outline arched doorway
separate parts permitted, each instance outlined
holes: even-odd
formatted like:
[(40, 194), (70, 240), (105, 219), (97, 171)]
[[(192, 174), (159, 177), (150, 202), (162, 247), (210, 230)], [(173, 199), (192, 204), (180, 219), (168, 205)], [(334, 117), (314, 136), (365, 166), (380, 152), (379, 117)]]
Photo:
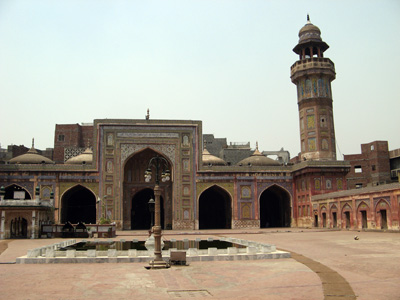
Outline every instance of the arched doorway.
[(231, 229), (231, 220), (232, 216), (231, 207), (231, 198), (229, 194), (223, 189), (217, 186), (212, 186), (206, 190), (200, 195), (199, 202), (199, 229)]
[(87, 224), (96, 224), (96, 198), (94, 194), (88, 189), (80, 185), (78, 185), (65, 192), (61, 201), (62, 205), (61, 214), (61, 222), (64, 223), (69, 222), (76, 225), (79, 221)]
[(352, 208), (347, 204), (343, 207), (342, 212), (342, 228), (344, 228), (348, 229), (352, 227), (351, 217), (352, 213)]
[[(154, 199), (154, 192), (151, 188), (146, 188), (136, 193), (132, 199), (131, 220), (131, 230), (149, 230), (151, 227), (151, 214), (149, 209), (149, 205), (148, 203), (150, 199)], [(160, 197), (161, 215), (161, 227), (164, 228), (164, 207), (163, 203), (164, 201), (163, 197)], [(154, 215), (153, 213), (153, 219)], [(154, 219), (153, 220), (154, 225)]]
[(270, 187), (263, 192), (260, 197), (260, 228), (279, 227), (290, 227), (291, 223), (291, 215), (290, 198), (290, 194), (284, 189), (275, 185)]
[(391, 225), (391, 217), (390, 219), (391, 214), (390, 207), (386, 201), (382, 199), (377, 203), (376, 208), (376, 213), (375, 211), (376, 219), (376, 223), (378, 228), (383, 229), (388, 229)]
[[(124, 171), (123, 194), (124, 203), (123, 212), (123, 229), (128, 230), (136, 229), (145, 230), (150, 229), (150, 214), (148, 204), (149, 199), (154, 197), (155, 178), (156, 171), (155, 167), (151, 167), (152, 177), (150, 181), (146, 182), (144, 177), (145, 172), (148, 168), (150, 160), (157, 155), (164, 158), (167, 162), (167, 165), (161, 165), (159, 170), (160, 176), (162, 171), (168, 169), (172, 175), (173, 171), (171, 162), (165, 156), (149, 148), (147, 148), (134, 154), (125, 162)], [(161, 191), (161, 227), (167, 229), (172, 229), (172, 195), (173, 177), (171, 175), (171, 180), (166, 182), (160, 180), (159, 184)]]
[(357, 214), (357, 224), (359, 229), (367, 229), (368, 227), (368, 219), (370, 215), (369, 208), (369, 206), (364, 201), (359, 204)]
[(331, 227), (333, 228), (337, 228), (338, 221), (337, 214), (338, 214), (337, 212), (338, 210), (336, 205), (332, 205), (331, 209), (330, 207), (331, 215)]

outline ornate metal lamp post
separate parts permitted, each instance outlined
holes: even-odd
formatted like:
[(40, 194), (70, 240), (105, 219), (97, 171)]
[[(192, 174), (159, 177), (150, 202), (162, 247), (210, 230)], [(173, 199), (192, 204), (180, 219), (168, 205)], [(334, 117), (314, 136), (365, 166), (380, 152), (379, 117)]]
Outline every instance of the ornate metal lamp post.
[(145, 172), (145, 181), (150, 183), (152, 172), (150, 167), (155, 167), (155, 185), (154, 189), (155, 203), (155, 224), (152, 229), (154, 237), (155, 242), (154, 259), (149, 264), (151, 269), (166, 268), (170, 268), (169, 264), (162, 259), (161, 238), (161, 216), (160, 218), (161, 210), (160, 202), (161, 190), (159, 186), (160, 173), (159, 175), (160, 169), (162, 169), (161, 178), (162, 182), (170, 181), (170, 171), (166, 168), (168, 167), (168, 163), (166, 159), (157, 155), (150, 159), (149, 163), (148, 168)]

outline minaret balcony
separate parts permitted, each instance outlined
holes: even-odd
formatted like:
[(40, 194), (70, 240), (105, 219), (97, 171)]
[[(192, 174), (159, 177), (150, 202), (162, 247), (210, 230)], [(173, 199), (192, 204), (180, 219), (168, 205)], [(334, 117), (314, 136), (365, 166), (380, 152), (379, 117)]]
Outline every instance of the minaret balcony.
[(297, 61), (291, 67), (291, 78), (293, 83), (300, 77), (320, 73), (332, 76), (332, 81), (336, 76), (334, 63), (328, 58), (318, 57), (312, 57), (314, 58), (309, 58)]

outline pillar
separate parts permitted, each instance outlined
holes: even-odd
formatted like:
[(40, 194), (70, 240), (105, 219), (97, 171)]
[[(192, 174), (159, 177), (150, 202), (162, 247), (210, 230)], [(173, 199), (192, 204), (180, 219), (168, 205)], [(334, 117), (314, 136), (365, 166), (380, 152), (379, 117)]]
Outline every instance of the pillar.
[(36, 212), (34, 209), (32, 212), (32, 224), (31, 229), (32, 227), (31, 239), (34, 239), (35, 237), (35, 232), (36, 216)]
[(5, 239), (5, 210), (3, 210), (1, 214), (1, 218), (0, 233), (0, 239)]

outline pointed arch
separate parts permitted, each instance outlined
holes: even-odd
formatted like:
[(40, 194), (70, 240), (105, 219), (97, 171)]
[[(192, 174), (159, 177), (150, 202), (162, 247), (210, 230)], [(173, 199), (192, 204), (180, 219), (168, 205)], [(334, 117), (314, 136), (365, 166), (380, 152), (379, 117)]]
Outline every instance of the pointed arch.
[(260, 226), (261, 228), (276, 227), (291, 227), (291, 222), (292, 206), (291, 195), (289, 191), (285, 188), (277, 184), (273, 184), (262, 191), (259, 196), (259, 206)]
[(65, 191), (64, 192), (61, 197), (61, 222), (63, 223), (70, 222), (74, 224), (81, 222), (88, 224), (96, 224), (96, 195), (91, 189), (80, 184), (76, 184)]
[(228, 194), (229, 194), (230, 198), (233, 199), (231, 192), (225, 187), (217, 183), (211, 183), (210, 185), (206, 187), (199, 193), (198, 199), (199, 201), (201, 194), (202, 196), (202, 193), (211, 188), (214, 187), (214, 186), (219, 188), (223, 190)]
[(261, 193), (259, 190), (259, 195), (258, 197), (259, 199), (261, 195), (265, 190), (276, 187), (277, 188), (278, 188), (284, 191), (289, 195), (291, 201), (292, 199), (292, 195), (290, 191), (285, 187), (277, 183), (274, 183), (270, 185), (261, 189)]
[(89, 187), (83, 185), (83, 184), (78, 183), (76, 184), (71, 186), (63, 191), (60, 197), (61, 198), (69, 191), (77, 187), (82, 187), (88, 190), (92, 193), (95, 198), (97, 198), (97, 194)]
[(352, 210), (351, 206), (347, 203), (343, 206), (342, 211), (343, 212), (349, 210), (351, 211)]
[[(26, 188), (21, 185), (13, 183), (5, 187), (5, 192), (4, 199), (7, 200), (13, 200), (11, 199), (20, 200), (28, 200), (33, 199), (31, 194)], [(25, 192), (25, 195), (23, 195), (23, 192)]]
[(167, 160), (170, 167), (171, 175), (172, 177), (172, 173), (173, 163), (170, 158), (167, 154), (162, 152), (162, 151), (156, 149), (149, 146), (148, 146), (137, 150), (129, 154), (123, 162), (123, 168), (124, 170), (126, 166), (129, 161), (134, 157), (139, 154), (143, 152), (149, 151), (153, 152), (166, 159)]
[(220, 186), (215, 184), (206, 189), (199, 195), (199, 199), (198, 203), (199, 207), (199, 229), (230, 229), (232, 220), (232, 199), (231, 195), (227, 190)]
[(364, 209), (370, 210), (369, 209), (369, 205), (364, 201), (362, 201), (358, 204), (357, 209), (357, 210)]
[(360, 202), (357, 208), (357, 224), (358, 228), (360, 228), (364, 229), (368, 228), (368, 220), (370, 217), (370, 209), (368, 204), (364, 201), (364, 200)]

